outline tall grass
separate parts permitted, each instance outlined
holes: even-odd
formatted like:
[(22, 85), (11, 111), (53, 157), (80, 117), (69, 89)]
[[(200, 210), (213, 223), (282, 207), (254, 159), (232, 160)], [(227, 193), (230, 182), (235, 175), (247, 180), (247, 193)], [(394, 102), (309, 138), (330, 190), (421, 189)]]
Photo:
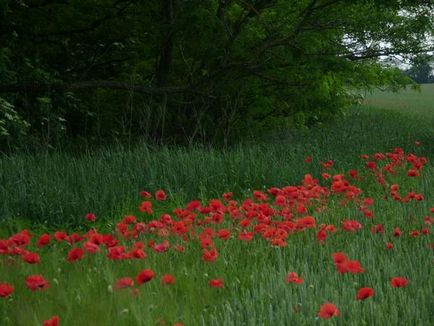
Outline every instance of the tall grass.
[[(224, 150), (200, 147), (188, 148), (149, 148), (144, 144), (129, 150), (121, 146), (75, 155), (60, 153), (40, 154), (31, 156), (21, 155), (0, 158), (0, 219), (16, 220), (53, 225), (76, 225), (89, 210), (97, 213), (101, 218), (109, 220), (135, 203), (139, 190), (163, 188), (180, 200), (212, 197), (230, 189), (239, 195), (249, 189), (284, 185), (297, 182), (305, 174), (304, 158), (310, 154), (317, 162), (332, 159), (343, 169), (359, 165), (358, 154), (390, 150), (396, 146), (401, 146), (410, 151), (420, 151), (414, 147), (415, 139), (423, 143), (423, 153), (432, 159), (434, 155), (432, 144), (434, 133), (434, 118), (421, 118), (400, 113), (377, 110), (367, 107), (353, 108), (345, 118), (310, 131), (297, 131), (276, 135), (260, 144), (245, 144)], [(319, 171), (310, 171), (318, 175)]]

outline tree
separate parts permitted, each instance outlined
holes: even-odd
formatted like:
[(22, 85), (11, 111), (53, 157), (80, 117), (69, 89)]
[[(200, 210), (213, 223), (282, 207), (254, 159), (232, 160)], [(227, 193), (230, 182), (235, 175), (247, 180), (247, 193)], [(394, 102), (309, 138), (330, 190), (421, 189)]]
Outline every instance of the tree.
[(152, 0), (54, 0), (24, 1), (0, 0), (0, 39), (4, 59), (0, 61), (0, 93), (30, 125), (31, 133), (54, 143), (53, 136), (65, 132), (69, 135), (100, 139), (110, 137), (129, 137), (140, 134), (155, 139), (182, 141), (195, 139), (226, 142), (241, 136), (258, 134), (262, 131), (289, 125), (310, 125), (333, 117), (353, 100), (348, 90), (388, 85), (396, 89), (410, 82), (398, 69), (379, 64), (378, 58), (385, 55), (398, 54), (405, 56), (429, 51), (433, 45), (426, 41), (433, 31), (433, 5), (431, 1), (373, 0)]
[(420, 56), (414, 60), (412, 67), (406, 70), (405, 73), (416, 82), (420, 84), (427, 83), (434, 83), (434, 59), (433, 55), (429, 55), (425, 54), (425, 55)]

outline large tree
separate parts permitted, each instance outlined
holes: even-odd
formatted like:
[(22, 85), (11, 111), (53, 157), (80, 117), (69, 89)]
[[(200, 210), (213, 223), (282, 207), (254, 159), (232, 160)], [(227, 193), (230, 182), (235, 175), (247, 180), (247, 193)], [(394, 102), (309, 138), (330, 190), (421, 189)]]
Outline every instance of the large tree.
[[(353, 0), (69, 0), (0, 0), (0, 97), (0, 128), (25, 130), (48, 143), (63, 135), (103, 138), (107, 136), (133, 136), (141, 134), (154, 138), (176, 140), (195, 139), (227, 141), (241, 135), (255, 134), (265, 129), (288, 125), (307, 125), (333, 117), (351, 102), (354, 89), (388, 85), (396, 89), (409, 82), (397, 69), (380, 64), (378, 58), (387, 55), (399, 55), (410, 58), (433, 49), (429, 41), (433, 31), (434, 5), (431, 1)], [(13, 115), (12, 119), (5, 118), (6, 106)]]

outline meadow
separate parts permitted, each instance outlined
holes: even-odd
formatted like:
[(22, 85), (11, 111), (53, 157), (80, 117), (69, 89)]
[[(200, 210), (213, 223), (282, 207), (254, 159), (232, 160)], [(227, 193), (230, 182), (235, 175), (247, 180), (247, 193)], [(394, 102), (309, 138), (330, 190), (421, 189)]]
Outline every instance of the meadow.
[[(143, 144), (128, 148), (120, 145), (78, 154), (50, 152), (35, 155), (17, 154), (0, 158), (0, 281), (0, 325), (41, 325), (53, 316), (59, 316), (60, 325), (265, 325), (310, 325), (324, 322), (340, 325), (429, 325), (434, 318), (433, 300), (434, 286), (434, 240), (432, 235), (434, 220), (434, 85), (423, 85), (420, 93), (409, 91), (397, 94), (376, 92), (368, 96), (362, 105), (351, 109), (344, 117), (314, 129), (278, 133), (260, 143), (247, 143), (226, 149), (202, 148), (153, 147)], [(373, 294), (357, 295), (360, 288), (373, 288)], [(31, 275), (41, 275), (43, 279), (25, 280)], [(319, 311), (326, 302), (334, 304)], [(15, 288), (9, 293), (5, 284)]]

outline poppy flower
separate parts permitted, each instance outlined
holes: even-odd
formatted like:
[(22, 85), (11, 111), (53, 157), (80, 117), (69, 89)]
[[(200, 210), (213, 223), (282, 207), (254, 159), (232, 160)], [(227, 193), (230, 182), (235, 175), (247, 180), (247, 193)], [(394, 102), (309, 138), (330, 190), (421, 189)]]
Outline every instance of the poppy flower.
[(48, 320), (46, 320), (43, 322), (43, 326), (58, 326), (60, 321), (60, 317), (58, 316), (54, 316)]
[(139, 259), (143, 259), (147, 258), (147, 255), (144, 250), (139, 248), (134, 248), (136, 249), (131, 250), (128, 254), (129, 257)]
[(94, 222), (96, 219), (96, 215), (92, 213), (87, 213), (85, 217), (86, 217), (86, 220), (90, 222)]
[(231, 236), (231, 232), (227, 229), (221, 229), (217, 231), (217, 237), (223, 240), (228, 240)]
[(202, 259), (206, 262), (214, 262), (217, 258), (219, 255), (216, 249), (217, 248), (211, 248), (210, 250), (206, 249), (203, 249), (202, 254)]
[(163, 192), (165, 191), (160, 189), (155, 192), (155, 197), (157, 201), (162, 201), (166, 200), (167, 196), (165, 192)]
[(389, 250), (393, 249), (394, 246), (393, 243), (389, 242), (387, 243), (386, 244), (386, 249)]
[(323, 179), (327, 180), (331, 178), (331, 175), (328, 173), (322, 173), (321, 176)]
[(146, 283), (150, 281), (154, 278), (155, 274), (153, 270), (149, 269), (146, 269), (142, 271), (137, 275), (137, 279), (136, 279), (138, 284), (142, 284)]
[(115, 284), (115, 289), (122, 289), (126, 288), (131, 287), (134, 285), (134, 281), (132, 278), (128, 277), (124, 277), (119, 279), (118, 279)]
[(0, 283), (0, 297), (5, 298), (9, 297), (13, 292), (14, 291), (14, 287), (11, 285), (7, 283)]
[(67, 255), (67, 259), (69, 262), (73, 262), (76, 261), (81, 260), (84, 254), (84, 253), (83, 249), (79, 248), (74, 248), (70, 250)]
[(108, 248), (108, 251), (107, 258), (113, 260), (121, 260), (125, 258), (126, 258), (125, 247), (123, 246), (115, 246)]
[(347, 256), (342, 252), (336, 252), (332, 254), (333, 259), (335, 264), (339, 264), (344, 262), (347, 261)]
[(152, 194), (150, 192), (146, 191), (142, 191), (138, 194), (143, 198), (152, 198)]
[(357, 274), (362, 273), (364, 272), (364, 268), (361, 265), (359, 261), (355, 260), (349, 260), (344, 263), (345, 267), (345, 269), (349, 272), (353, 274)]
[(304, 162), (307, 163), (311, 163), (313, 159), (312, 156), (307, 156), (306, 158), (305, 156)]
[(362, 224), (359, 222), (355, 220), (344, 220), (342, 223), (342, 229), (346, 231), (353, 232), (354, 232), (361, 229), (362, 228)]
[(409, 171), (408, 169), (407, 176), (411, 177), (415, 177), (419, 176), (419, 171), (415, 169), (410, 169)]
[(291, 283), (302, 284), (304, 280), (302, 279), (304, 278), (298, 277), (298, 275), (294, 272), (289, 272), (286, 278), (285, 277), (285, 282), (287, 283)]
[(163, 253), (169, 250), (170, 245), (169, 241), (165, 240), (163, 242), (155, 244), (152, 247), (153, 250), (158, 253)]
[(33, 291), (39, 290), (43, 290), (49, 287), (49, 283), (47, 280), (46, 281), (42, 275), (31, 275), (27, 277), (25, 281), (28, 288)]
[(417, 230), (415, 230), (410, 233), (411, 237), (414, 237), (415, 238), (419, 236), (420, 234), (421, 233)]
[(328, 319), (335, 316), (339, 316), (339, 311), (335, 305), (331, 303), (326, 303), (322, 305), (318, 314), (319, 317), (324, 319)]
[(399, 227), (396, 227), (394, 230), (394, 234), (392, 234), (396, 237), (402, 236), (401, 235), (402, 233)]
[(321, 163), (322, 165), (325, 169), (329, 169), (333, 166), (334, 162), (332, 160), (328, 160), (328, 161)]
[(210, 286), (216, 288), (223, 288), (224, 286), (224, 284), (221, 278), (217, 278), (219, 279), (211, 279), (209, 283)]
[(51, 238), (49, 234), (45, 233), (40, 236), (37, 242), (37, 246), (39, 247), (43, 247), (49, 244), (51, 240)]
[(324, 229), (322, 229), (317, 232), (316, 237), (319, 242), (323, 242), (327, 239), (328, 235), (326, 230)]
[(152, 204), (153, 203), (149, 201), (146, 201), (142, 202), (139, 208), (140, 211), (144, 213), (148, 213), (146, 214), (151, 215), (153, 214)]
[(228, 201), (232, 199), (233, 195), (233, 193), (231, 192), (225, 192), (227, 193), (223, 193), (222, 196), (224, 200)]
[(168, 285), (172, 285), (176, 283), (176, 281), (175, 277), (169, 274), (166, 274), (162, 276), (161, 280), (161, 284)]
[(392, 277), (390, 282), (392, 287), (406, 287), (408, 285), (409, 281), (407, 278), (403, 277)]
[(100, 249), (98, 245), (92, 242), (88, 241), (89, 242), (84, 243), (83, 247), (87, 253), (92, 254), (93, 254), (100, 251)]
[(247, 242), (252, 240), (254, 235), (253, 232), (242, 231), (239, 235), (239, 237), (238, 237), (240, 240), (245, 241)]
[(40, 258), (39, 254), (31, 252), (25, 252), (22, 256), (22, 258), (26, 263), (31, 264), (37, 264), (40, 262)]
[(56, 241), (60, 242), (67, 239), (68, 236), (66, 232), (60, 231), (56, 231), (54, 234), (54, 239), (55, 237)]
[(356, 300), (364, 300), (370, 297), (374, 296), (375, 292), (373, 288), (368, 287), (364, 287), (359, 289), (357, 294), (356, 296)]

